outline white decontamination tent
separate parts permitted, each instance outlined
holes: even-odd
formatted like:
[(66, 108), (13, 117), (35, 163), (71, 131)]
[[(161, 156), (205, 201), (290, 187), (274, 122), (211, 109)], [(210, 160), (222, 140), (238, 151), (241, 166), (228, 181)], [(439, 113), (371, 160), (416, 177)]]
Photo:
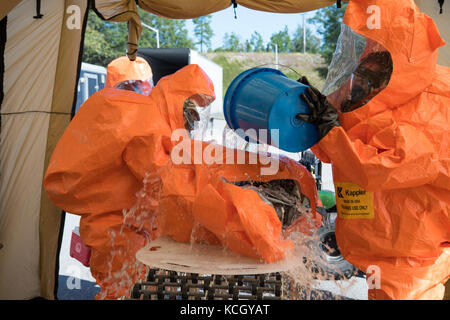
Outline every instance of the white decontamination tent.
[[(334, 0), (136, 0), (1, 0), (0, 15), (0, 84), (1, 121), (0, 142), (0, 242), (3, 246), (0, 250), (0, 299), (27, 299), (39, 296), (54, 300), (57, 271), (57, 258), (61, 232), (61, 211), (50, 202), (42, 188), (42, 179), (53, 149), (69, 122), (75, 109), (76, 87), (80, 67), (84, 33), (88, 12), (95, 12), (106, 21), (129, 22), (128, 52), (131, 59), (135, 58), (141, 28), (137, 6), (149, 12), (169, 18), (185, 19), (197, 17), (221, 10), (235, 4), (258, 10), (282, 13), (304, 12), (335, 4)], [(416, 0), (417, 5), (426, 13), (434, 18), (444, 39), (450, 43), (450, 3), (444, 3), (443, 14), (439, 14), (438, 0)], [(450, 49), (448, 44), (441, 49), (439, 63), (450, 66)]]

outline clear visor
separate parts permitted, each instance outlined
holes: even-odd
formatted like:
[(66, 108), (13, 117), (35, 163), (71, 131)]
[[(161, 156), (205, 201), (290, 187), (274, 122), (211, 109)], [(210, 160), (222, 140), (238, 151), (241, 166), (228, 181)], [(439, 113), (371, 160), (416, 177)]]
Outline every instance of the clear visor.
[(344, 24), (342, 24), (341, 30), (336, 49), (329, 67), (328, 72), (323, 91), (329, 102), (342, 112), (349, 112), (364, 106), (387, 86), (391, 77), (393, 69), (393, 65), (391, 55), (382, 45), (375, 41), (355, 33), (351, 28)]
[(130, 80), (124, 81), (117, 83), (114, 87), (118, 89), (126, 90), (131, 91), (148, 96), (149, 96), (154, 86), (152, 78), (150, 78), (146, 80)]
[(197, 94), (192, 96), (185, 101), (183, 106), (183, 110), (184, 124), (185, 128), (189, 133), (190, 138), (195, 140), (208, 141), (209, 135), (212, 127), (210, 114), (211, 106), (210, 104), (214, 101), (213, 97), (201, 94)]

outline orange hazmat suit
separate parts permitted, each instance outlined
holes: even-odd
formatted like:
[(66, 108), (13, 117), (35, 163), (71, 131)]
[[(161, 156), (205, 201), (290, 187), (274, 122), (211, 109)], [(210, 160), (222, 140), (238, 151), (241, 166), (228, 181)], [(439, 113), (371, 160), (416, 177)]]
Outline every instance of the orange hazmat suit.
[[(322, 161), (332, 163), (338, 213), (336, 236), (339, 248), (345, 259), (363, 271), (367, 271), (370, 279), (379, 279), (369, 284), (369, 299), (442, 299), (444, 292), (444, 284), (450, 275), (450, 134), (450, 69), (436, 64), (438, 48), (444, 44), (432, 19), (420, 12), (412, 0), (351, 0), (348, 4), (343, 22), (357, 33), (381, 44), (389, 51), (393, 64), (393, 71), (388, 86), (360, 108), (346, 113), (339, 112), (340, 126), (336, 126), (312, 149)], [(367, 14), (369, 5), (373, 10)]]
[[(112, 88), (106, 88), (94, 94), (84, 103), (71, 122), (56, 146), (44, 178), (44, 187), (47, 194), (54, 204), (66, 211), (81, 216), (80, 233), (83, 242), (91, 248), (90, 270), (102, 289), (97, 298), (115, 298), (129, 294), (128, 290), (144, 272), (142, 264), (135, 264), (135, 253), (152, 237), (157, 236), (154, 220), (154, 211), (157, 205), (156, 199), (151, 203), (146, 202), (145, 207), (128, 216), (126, 222), (122, 211), (133, 207), (137, 200), (136, 193), (141, 190), (146, 173), (154, 173), (167, 163), (172, 146), (171, 135), (172, 131), (184, 127), (182, 106), (185, 100), (194, 95), (203, 95), (215, 99), (212, 81), (197, 65), (188, 65), (174, 74), (161, 79), (148, 96), (129, 91)], [(134, 80), (145, 79), (149, 73), (142, 71), (141, 65), (133, 69), (134, 63), (121, 60), (128, 66), (127, 75), (114, 77), (110, 73), (108, 79), (118, 78), (107, 82), (111, 85), (129, 78)], [(129, 74), (132, 70), (138, 70), (138, 77)]]
[[(303, 166), (291, 159), (284, 157), (277, 159), (263, 155), (256, 160), (257, 154), (229, 149), (219, 145), (215, 145), (194, 141), (200, 145), (197, 150), (190, 141), (184, 141), (177, 145), (177, 149), (184, 143), (188, 144), (186, 149), (192, 164), (174, 164), (171, 160), (161, 173), (162, 187), (159, 200), (158, 217), (159, 232), (175, 240), (185, 242), (193, 241), (224, 245), (238, 253), (270, 263), (284, 258), (286, 252), (293, 248), (293, 243), (283, 237), (293, 231), (311, 234), (321, 226), (321, 218), (315, 207), (320, 203), (313, 176)], [(301, 193), (307, 197), (312, 210), (309, 216), (301, 216), (282, 234), (282, 224), (273, 207), (262, 200), (255, 190), (247, 189), (237, 186), (232, 182), (252, 181), (265, 182), (290, 178), (296, 182)], [(195, 164), (195, 154), (203, 154), (203, 163)], [(274, 171), (264, 175), (262, 168), (268, 170), (272, 163), (277, 163), (272, 167)], [(242, 156), (242, 163), (236, 160)], [(277, 162), (268, 163), (270, 159)]]

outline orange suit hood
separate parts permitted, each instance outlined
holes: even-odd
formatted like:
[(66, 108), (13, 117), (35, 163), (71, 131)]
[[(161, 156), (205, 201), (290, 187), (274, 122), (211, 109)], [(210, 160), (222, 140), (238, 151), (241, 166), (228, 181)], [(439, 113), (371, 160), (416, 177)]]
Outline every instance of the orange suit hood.
[[(359, 122), (387, 109), (394, 109), (421, 93), (432, 83), (436, 73), (436, 65), (438, 53), (438, 48), (446, 44), (440, 36), (437, 28), (432, 19), (419, 11), (413, 0), (388, 1), (384, 0), (350, 0), (345, 13), (343, 23), (350, 27), (354, 32), (371, 39), (384, 46), (390, 52), (393, 63), (393, 70), (388, 86), (364, 106), (352, 112), (346, 113), (341, 113), (339, 119), (343, 127), (348, 130)], [(381, 23), (375, 27), (367, 21), (372, 17), (376, 19)], [(375, 9), (371, 15), (367, 13), (370, 6)]]
[(135, 80), (141, 80), (143, 81), (147, 80), (152, 79), (152, 71), (150, 66), (145, 59), (141, 57), (137, 57), (136, 60), (132, 61), (126, 56), (122, 56), (110, 62), (107, 67), (107, 75), (106, 77), (105, 88), (111, 88), (115, 87), (119, 83), (124, 81)]

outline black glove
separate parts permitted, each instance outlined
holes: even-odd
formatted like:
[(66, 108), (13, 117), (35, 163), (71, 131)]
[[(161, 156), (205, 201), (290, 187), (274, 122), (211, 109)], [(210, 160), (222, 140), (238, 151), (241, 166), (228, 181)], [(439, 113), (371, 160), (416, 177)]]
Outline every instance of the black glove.
[(303, 84), (309, 86), (306, 90), (307, 96), (303, 93), (301, 97), (307, 104), (310, 110), (310, 114), (297, 114), (296, 118), (301, 120), (307, 122), (311, 123), (317, 126), (320, 140), (335, 126), (340, 126), (338, 118), (338, 114), (336, 109), (326, 98), (319, 90), (312, 86), (310, 84), (306, 77), (303, 76), (297, 81)]

